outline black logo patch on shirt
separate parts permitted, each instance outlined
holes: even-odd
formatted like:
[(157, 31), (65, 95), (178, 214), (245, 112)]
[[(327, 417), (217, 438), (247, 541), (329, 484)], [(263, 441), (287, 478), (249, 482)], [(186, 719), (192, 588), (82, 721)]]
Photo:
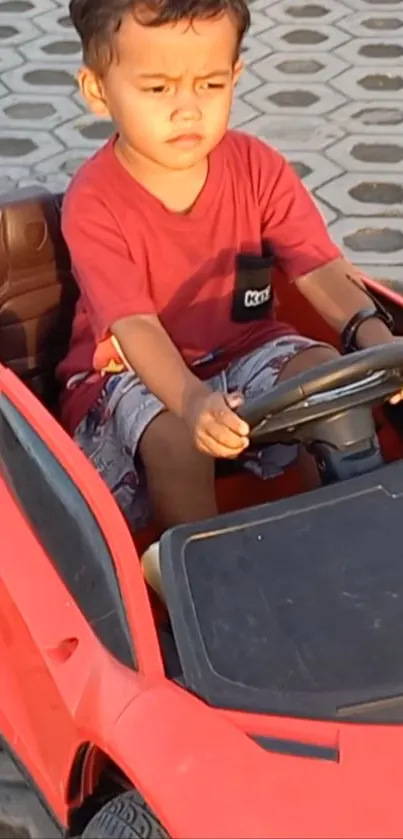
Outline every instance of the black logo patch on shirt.
[(266, 318), (270, 312), (273, 294), (271, 279), (271, 271), (274, 261), (274, 256), (269, 252), (262, 255), (243, 253), (237, 254), (236, 258), (234, 291), (232, 300), (231, 319), (235, 322), (243, 323), (250, 322)]

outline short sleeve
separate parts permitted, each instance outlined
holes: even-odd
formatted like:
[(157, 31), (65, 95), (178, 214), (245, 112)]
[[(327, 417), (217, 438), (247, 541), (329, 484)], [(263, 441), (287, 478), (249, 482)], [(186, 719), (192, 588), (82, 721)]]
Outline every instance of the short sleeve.
[(339, 248), (330, 237), (324, 220), (316, 204), (292, 166), (286, 161), (282, 155), (259, 140), (255, 140), (252, 161), (261, 215), (262, 240), (267, 241), (274, 253), (280, 269), (288, 279), (295, 280), (338, 258), (342, 255)]
[(113, 214), (99, 196), (90, 189), (82, 188), (67, 195), (63, 204), (62, 219), (62, 230), (70, 255), (73, 273), (80, 290), (87, 314), (96, 339), (100, 340), (109, 332), (111, 327), (117, 320), (137, 314), (154, 314), (155, 310), (149, 290), (148, 281), (145, 270), (141, 266), (141, 258), (137, 263), (133, 255), (132, 243), (130, 248), (118, 223)]

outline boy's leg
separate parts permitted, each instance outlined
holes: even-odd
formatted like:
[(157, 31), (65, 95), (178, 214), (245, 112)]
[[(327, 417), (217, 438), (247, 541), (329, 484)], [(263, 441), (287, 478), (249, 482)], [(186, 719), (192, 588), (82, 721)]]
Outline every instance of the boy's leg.
[(277, 382), (284, 381), (298, 375), (303, 372), (335, 359), (339, 354), (337, 350), (329, 345), (312, 343), (305, 348), (299, 349), (295, 355), (289, 358), (281, 369), (277, 378)]
[(215, 469), (214, 459), (200, 453), (195, 449), (187, 429), (182, 421), (164, 409), (163, 405), (152, 395), (132, 373), (126, 373), (109, 380), (99, 401), (77, 430), (75, 440), (92, 462), (109, 487), (133, 531), (147, 524), (152, 516), (161, 532), (174, 525), (211, 517), (217, 514), (214, 479)]
[(215, 489), (215, 460), (197, 451), (182, 420), (165, 410), (153, 420), (144, 432), (139, 444), (139, 452), (146, 471), (148, 492), (152, 509), (159, 529), (163, 531), (174, 525), (200, 520), (215, 516), (217, 512)]

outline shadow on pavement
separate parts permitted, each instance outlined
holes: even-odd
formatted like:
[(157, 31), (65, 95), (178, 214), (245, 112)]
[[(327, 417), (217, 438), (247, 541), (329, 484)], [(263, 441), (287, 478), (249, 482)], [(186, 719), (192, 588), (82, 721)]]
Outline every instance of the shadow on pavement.
[(31, 839), (32, 835), (25, 826), (14, 821), (14, 820), (5, 822), (7, 821), (0, 820), (0, 839)]

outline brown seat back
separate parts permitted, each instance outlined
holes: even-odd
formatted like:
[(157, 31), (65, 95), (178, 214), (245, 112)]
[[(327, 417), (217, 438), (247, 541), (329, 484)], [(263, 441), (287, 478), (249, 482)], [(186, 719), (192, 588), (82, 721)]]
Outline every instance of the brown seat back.
[(63, 197), (45, 192), (33, 193), (29, 190), (21, 190), (0, 199), (0, 362), (12, 369), (28, 384), (41, 399), (51, 406), (56, 397), (54, 377), (55, 366), (66, 351), (71, 330), (71, 324), (78, 292), (71, 274), (68, 252), (62, 237), (60, 227), (60, 209)]

